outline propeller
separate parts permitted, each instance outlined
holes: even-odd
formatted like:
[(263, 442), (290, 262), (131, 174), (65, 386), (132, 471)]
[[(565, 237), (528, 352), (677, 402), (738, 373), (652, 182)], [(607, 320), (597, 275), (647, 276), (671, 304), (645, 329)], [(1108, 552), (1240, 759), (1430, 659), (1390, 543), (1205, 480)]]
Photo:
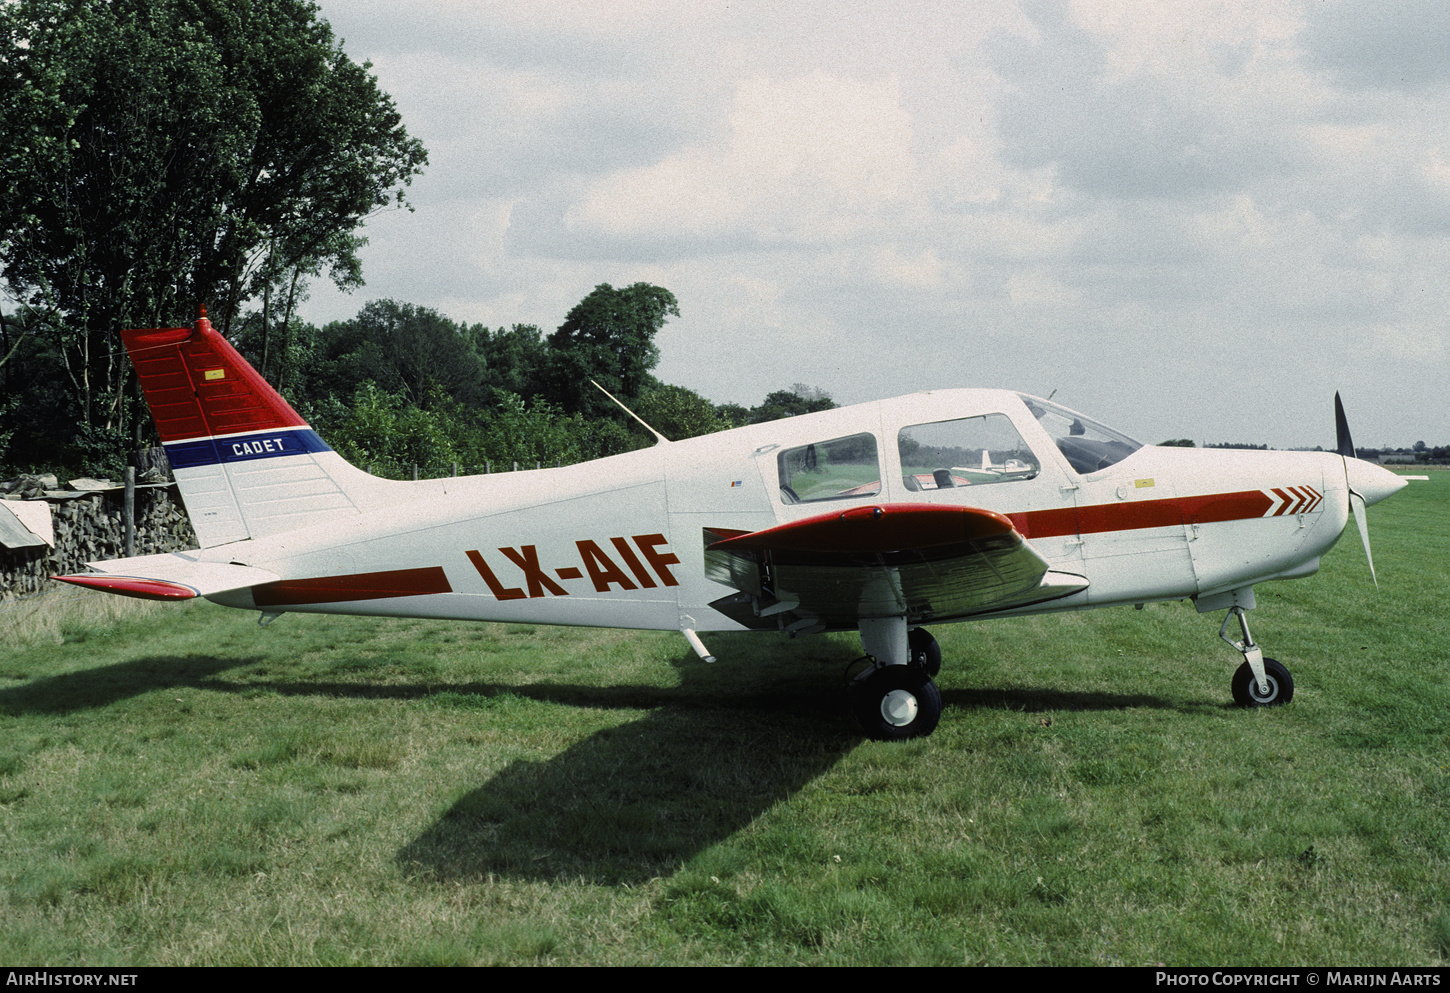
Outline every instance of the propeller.
[(1367, 523), (1366, 503), (1363, 495), (1356, 490), (1352, 476), (1356, 475), (1351, 468), (1351, 460), (1358, 461), (1340, 396), (1336, 391), (1335, 398), (1335, 409), (1337, 440), (1337, 450), (1344, 460), (1350, 507), (1360, 534), (1374, 583), (1378, 587), (1372, 556)]

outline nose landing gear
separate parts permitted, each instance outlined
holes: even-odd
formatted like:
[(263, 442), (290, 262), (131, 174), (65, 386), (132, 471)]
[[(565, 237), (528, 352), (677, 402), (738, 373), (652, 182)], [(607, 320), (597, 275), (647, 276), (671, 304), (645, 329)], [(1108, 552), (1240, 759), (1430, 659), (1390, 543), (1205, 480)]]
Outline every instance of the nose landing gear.
[[(1241, 605), (1231, 606), (1219, 632), (1219, 637), (1244, 656), (1245, 661), (1234, 674), (1231, 684), (1232, 697), (1237, 705), (1247, 707), (1262, 707), (1286, 704), (1292, 699), (1294, 690), (1293, 679), (1287, 668), (1272, 658), (1264, 658), (1261, 649), (1253, 640), (1247, 623), (1245, 610)], [(1242, 640), (1234, 640), (1228, 633), (1229, 626), (1236, 617), (1242, 634)]]

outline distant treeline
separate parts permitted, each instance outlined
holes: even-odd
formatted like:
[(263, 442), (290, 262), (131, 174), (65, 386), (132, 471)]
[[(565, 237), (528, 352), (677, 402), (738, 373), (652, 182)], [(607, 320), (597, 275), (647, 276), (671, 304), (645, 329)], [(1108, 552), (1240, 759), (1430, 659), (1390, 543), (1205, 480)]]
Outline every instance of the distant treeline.
[[(597, 382), (668, 438), (678, 439), (836, 406), (825, 392), (801, 384), (769, 394), (759, 405), (715, 404), (686, 388), (660, 382), (651, 373), (660, 358), (654, 335), (679, 310), (672, 292), (639, 282), (620, 290), (603, 283), (571, 310), (557, 330), (547, 335), (533, 324), (494, 328), (458, 323), (429, 308), (388, 300), (369, 302), (355, 318), (318, 327), (296, 319), (280, 323), (255, 310), (233, 324), (232, 341), (242, 353), (343, 457), (380, 475), (407, 478), (417, 466), (422, 474), (470, 473), (521, 466), (568, 464), (648, 445), (652, 438), (590, 382)], [(0, 473), (60, 468), (88, 475), (117, 476), (133, 450), (156, 442), (149, 420), (123, 433), (82, 426), (60, 353), (44, 334), (23, 335), (24, 315), (5, 318), (15, 348), (0, 372)]]
[(1422, 441), (1418, 441), (1408, 448), (1357, 449), (1357, 453), (1363, 458), (1384, 462), (1446, 465), (1450, 465), (1450, 446), (1428, 446)]
[[(1268, 450), (1269, 446), (1265, 444), (1261, 445), (1246, 443), (1226, 443), (1205, 443), (1204, 448), (1213, 449), (1260, 450)], [(1160, 447), (1197, 447), (1191, 439), (1183, 438), (1166, 440), (1159, 443)]]
[[(1420, 464), (1450, 464), (1450, 446), (1428, 447), (1424, 441), (1417, 441), (1411, 448), (1356, 448), (1358, 458), (1380, 462), (1398, 462)], [(1227, 443), (1205, 443), (1205, 449), (1271, 450), (1267, 444)], [(1171, 439), (1160, 442), (1161, 447), (1196, 447), (1192, 439)], [(1322, 446), (1316, 446), (1313, 451), (1323, 451)]]

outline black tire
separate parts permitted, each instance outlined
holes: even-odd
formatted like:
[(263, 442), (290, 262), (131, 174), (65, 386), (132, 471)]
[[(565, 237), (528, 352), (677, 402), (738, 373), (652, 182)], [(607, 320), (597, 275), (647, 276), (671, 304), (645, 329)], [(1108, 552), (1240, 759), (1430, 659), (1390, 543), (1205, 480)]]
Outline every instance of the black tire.
[(942, 708), (941, 693), (921, 669), (910, 665), (890, 665), (877, 670), (863, 680), (854, 691), (854, 704), (857, 716), (866, 734), (879, 740), (903, 740), (930, 735), (939, 722)]
[(942, 656), (940, 647), (936, 639), (924, 628), (915, 628), (908, 633), (908, 640), (911, 664), (917, 666), (930, 678), (935, 678), (941, 670)]
[(1268, 696), (1261, 693), (1248, 663), (1244, 662), (1235, 673), (1231, 685), (1234, 702), (1242, 707), (1265, 707), (1286, 704), (1292, 700), (1294, 691), (1293, 679), (1287, 668), (1272, 658), (1264, 658), (1265, 673), (1269, 686)]

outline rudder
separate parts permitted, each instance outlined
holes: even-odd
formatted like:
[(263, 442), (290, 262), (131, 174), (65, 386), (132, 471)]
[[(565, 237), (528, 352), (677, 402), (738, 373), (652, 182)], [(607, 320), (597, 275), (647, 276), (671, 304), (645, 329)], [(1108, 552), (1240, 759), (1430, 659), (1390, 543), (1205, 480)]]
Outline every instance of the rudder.
[(121, 332), (202, 548), (278, 533), (363, 511), (365, 498), (378, 482), (340, 458), (214, 328), (203, 312), (191, 328), (128, 330)]

